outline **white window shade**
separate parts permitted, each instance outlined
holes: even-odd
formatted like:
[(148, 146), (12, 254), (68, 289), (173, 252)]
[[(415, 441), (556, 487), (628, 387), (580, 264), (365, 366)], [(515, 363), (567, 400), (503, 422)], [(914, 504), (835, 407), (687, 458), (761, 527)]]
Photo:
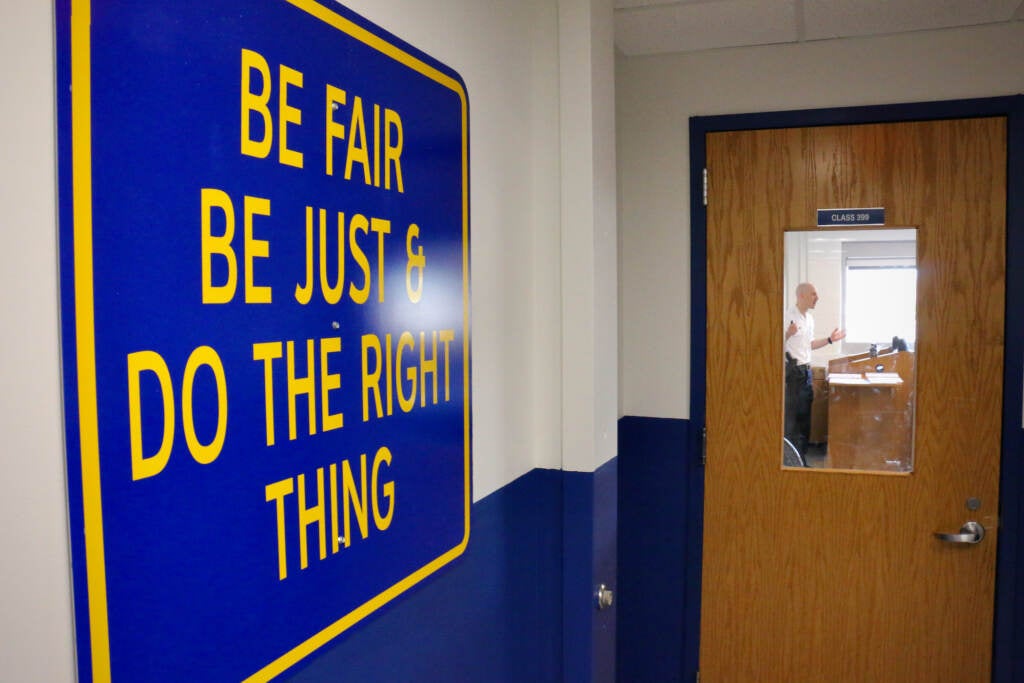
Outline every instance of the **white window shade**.
[(903, 339), (911, 349), (916, 341), (916, 291), (917, 275), (915, 242), (870, 242), (866, 243), (844, 243), (843, 248), (843, 319), (847, 335), (845, 342), (852, 345), (887, 344), (895, 337)]

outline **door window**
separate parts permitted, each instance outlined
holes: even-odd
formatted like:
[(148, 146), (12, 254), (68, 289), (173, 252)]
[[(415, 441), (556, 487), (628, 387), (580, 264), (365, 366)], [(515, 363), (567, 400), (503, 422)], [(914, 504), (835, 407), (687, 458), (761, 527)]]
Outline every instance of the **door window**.
[(906, 473), (913, 470), (917, 274), (916, 229), (820, 230), (785, 232), (784, 292), (782, 364), (784, 379), (783, 467)]

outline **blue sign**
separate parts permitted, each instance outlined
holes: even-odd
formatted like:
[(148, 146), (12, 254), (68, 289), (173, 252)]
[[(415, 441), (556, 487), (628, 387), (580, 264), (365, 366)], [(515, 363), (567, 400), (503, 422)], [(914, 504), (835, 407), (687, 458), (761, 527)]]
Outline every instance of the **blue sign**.
[(61, 0), (57, 7), (58, 49), (62, 323), (69, 501), (80, 680), (267, 680), (298, 662), (463, 553), (470, 530), (469, 117), (466, 87), (457, 73), (337, 4), (315, 0), (236, 0), (166, 3)]
[(871, 208), (851, 208), (817, 209), (817, 227), (864, 226), (880, 226), (885, 225), (885, 209), (880, 207)]

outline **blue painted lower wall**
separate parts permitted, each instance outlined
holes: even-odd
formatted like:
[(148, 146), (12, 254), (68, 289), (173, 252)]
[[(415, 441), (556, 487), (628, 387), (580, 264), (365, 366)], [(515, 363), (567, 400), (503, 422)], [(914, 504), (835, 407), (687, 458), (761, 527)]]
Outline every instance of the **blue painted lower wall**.
[(600, 610), (596, 609), (596, 593), (600, 583), (615, 591), (617, 587), (617, 521), (618, 515), (617, 460), (612, 460), (593, 473), (565, 472), (563, 516), (564, 543), (563, 570), (563, 605), (564, 681), (584, 681), (592, 683), (611, 683), (616, 680), (616, 607)]
[(619, 505), (618, 525), (617, 664), (617, 680), (621, 682), (653, 682), (664, 683), (692, 679), (687, 672), (684, 614), (688, 592), (687, 564), (688, 474), (691, 469), (688, 420), (626, 416), (619, 421), (618, 495)]
[[(696, 440), (688, 420), (628, 417), (620, 419), (618, 457), (591, 474), (536, 469), (473, 505), (471, 541), (463, 557), (340, 637), (339, 641), (288, 674), (293, 681), (430, 682), (473, 682), (664, 683), (691, 679), (696, 667), (696, 631), (687, 621), (699, 596), (699, 548), (692, 545), (701, 521), (699, 491), (693, 491)], [(595, 610), (594, 588), (602, 582), (616, 591), (612, 610)]]
[(615, 586), (616, 532), (616, 465), (614, 460), (591, 474), (535, 469), (473, 505), (470, 543), (463, 556), (340, 636), (338, 640), (285, 674), (282, 679), (305, 682), (354, 681), (362, 683), (545, 682), (579, 681), (610, 682), (615, 680), (615, 610), (597, 612), (592, 591), (595, 579)]

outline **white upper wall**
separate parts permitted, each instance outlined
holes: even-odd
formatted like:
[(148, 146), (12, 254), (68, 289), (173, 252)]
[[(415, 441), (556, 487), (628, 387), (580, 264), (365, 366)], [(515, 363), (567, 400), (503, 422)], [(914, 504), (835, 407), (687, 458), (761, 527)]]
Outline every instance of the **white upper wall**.
[(690, 324), (689, 118), (694, 116), (997, 96), (1024, 93), (1024, 22), (1007, 25), (915, 33), (892, 36), (720, 50), (650, 57), (617, 58), (616, 99), (620, 232), (620, 413), (654, 417), (689, 418)]
[(0, 87), (5, 104), (0, 115), (0, 208), (0, 309), (3, 313), (3, 333), (0, 351), (0, 465), (4, 474), (0, 479), (0, 575), (3, 579), (0, 615), (0, 677), (13, 681), (74, 681), (73, 667), (70, 575), (65, 486), (58, 329), (57, 234), (55, 176), (55, 103), (53, 9), (49, 3), (20, 0), (0, 4)]
[(472, 359), (474, 500), (480, 499), (535, 467), (560, 468), (561, 459), (560, 381), (559, 186), (559, 65), (558, 12), (556, 0), (505, 0), (483, 3), (476, 0), (350, 0), (341, 3), (459, 72), (466, 83), (470, 105)]
[(407, 0), (352, 0), (344, 4), (457, 70), (468, 84), (471, 119), (471, 228), (472, 232), (474, 496), (477, 500), (536, 466), (590, 472), (617, 454), (618, 387), (616, 193), (614, 134), (614, 32), (611, 0), (529, 0), (482, 3), (477, 0), (442, 0), (412, 3)]
[(614, 76), (613, 17), (611, 0), (559, 0), (562, 176), (561, 180), (562, 384), (562, 469), (590, 472), (617, 455), (618, 379), (617, 235), (614, 130)]

